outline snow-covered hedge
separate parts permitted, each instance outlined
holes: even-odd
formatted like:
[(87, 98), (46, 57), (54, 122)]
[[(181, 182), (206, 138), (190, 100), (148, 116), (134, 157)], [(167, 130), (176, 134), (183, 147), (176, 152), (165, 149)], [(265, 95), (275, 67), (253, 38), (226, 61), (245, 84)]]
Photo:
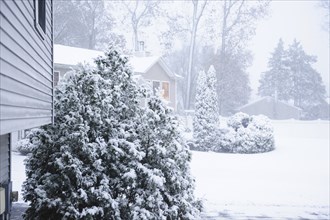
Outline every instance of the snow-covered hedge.
[(238, 113), (233, 116), (229, 118), (227, 122), (228, 128), (226, 129), (220, 129), (218, 137), (218, 144), (214, 151), (222, 152), (241, 153), (257, 153), (266, 152), (274, 150), (274, 141), (273, 128), (270, 121), (267, 117), (262, 115), (256, 116), (250, 116), (244, 113)]

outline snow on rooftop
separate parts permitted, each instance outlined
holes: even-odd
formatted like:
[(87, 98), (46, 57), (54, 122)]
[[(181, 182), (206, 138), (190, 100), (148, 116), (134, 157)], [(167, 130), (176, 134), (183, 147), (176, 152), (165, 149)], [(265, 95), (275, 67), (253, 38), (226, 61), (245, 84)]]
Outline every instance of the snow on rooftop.
[(161, 58), (158, 56), (153, 56), (139, 57), (135, 56), (130, 58), (130, 63), (134, 71), (134, 72), (139, 73), (145, 73)]
[(80, 63), (89, 63), (93, 62), (94, 59), (104, 54), (102, 51), (92, 50), (67, 46), (56, 44), (54, 46), (54, 63), (58, 64), (71, 65), (76, 65)]
[[(67, 46), (56, 44), (54, 46), (54, 63), (58, 64), (69, 65), (76, 65), (80, 63), (89, 63), (93, 62), (93, 60), (99, 56), (104, 55), (103, 51), (92, 50), (81, 48)], [(158, 56), (149, 56), (143, 57), (133, 56), (129, 58), (129, 62), (133, 69), (137, 73), (145, 73), (161, 58)]]

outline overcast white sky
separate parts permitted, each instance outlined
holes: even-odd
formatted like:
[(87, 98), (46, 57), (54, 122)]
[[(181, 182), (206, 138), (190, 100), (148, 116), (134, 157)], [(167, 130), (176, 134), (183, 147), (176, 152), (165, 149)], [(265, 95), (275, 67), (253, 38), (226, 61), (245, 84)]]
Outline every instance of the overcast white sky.
[(301, 43), (306, 53), (310, 55), (315, 55), (318, 57), (318, 61), (313, 67), (322, 75), (323, 81), (327, 88), (329, 93), (329, 51), (330, 45), (329, 32), (324, 30), (322, 27), (325, 19), (325, 11), (318, 7), (318, 2), (314, 0), (294, 1), (282, 1), (276, 0), (271, 3), (269, 18), (258, 22), (256, 34), (251, 43), (251, 49), (254, 55), (254, 61), (252, 67), (249, 69), (251, 85), (255, 92), (258, 86), (258, 82), (261, 72), (267, 70), (267, 62), (278, 42), (279, 38), (282, 38), (286, 47), (293, 42), (294, 38)]

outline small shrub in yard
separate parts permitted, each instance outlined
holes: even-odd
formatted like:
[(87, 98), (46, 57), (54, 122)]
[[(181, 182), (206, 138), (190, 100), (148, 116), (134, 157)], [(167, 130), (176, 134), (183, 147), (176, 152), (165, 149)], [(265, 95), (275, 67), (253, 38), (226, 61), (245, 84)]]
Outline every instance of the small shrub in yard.
[(228, 119), (227, 124), (228, 126), (232, 128), (233, 128), (236, 132), (239, 128), (244, 127), (246, 128), (249, 123), (251, 119), (251, 118), (248, 114), (240, 112), (237, 113)]
[(230, 127), (226, 128), (222, 128), (218, 130), (218, 135), (217, 144), (213, 149), (213, 151), (218, 152), (232, 152), (233, 146), (235, 145), (236, 139), (236, 133), (234, 129)]
[[(274, 143), (273, 128), (271, 124), (269, 119), (265, 116), (261, 115), (257, 116), (249, 116), (243, 113), (239, 113), (228, 120), (228, 126), (235, 129), (234, 139), (234, 143), (232, 143), (231, 149), (227, 147), (226, 149), (230, 152), (237, 153), (257, 153), (266, 152), (270, 151), (274, 149)], [(228, 140), (232, 140), (232, 132), (229, 132), (220, 139), (220, 143)]]

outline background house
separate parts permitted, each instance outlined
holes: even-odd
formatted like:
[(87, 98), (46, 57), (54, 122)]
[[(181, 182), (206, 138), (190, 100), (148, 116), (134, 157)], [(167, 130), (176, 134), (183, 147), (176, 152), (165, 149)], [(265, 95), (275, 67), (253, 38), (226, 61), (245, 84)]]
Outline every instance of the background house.
[[(154, 93), (159, 93), (168, 104), (171, 107), (175, 110), (176, 108), (176, 96), (177, 92), (176, 75), (170, 70), (161, 57), (157, 56), (151, 56), (144, 52), (140, 52), (129, 58), (132, 69), (134, 71), (135, 77), (139, 78), (138, 82), (145, 84), (148, 84)], [(98, 51), (80, 48), (72, 47), (61, 45), (54, 45), (54, 69), (55, 83), (67, 72), (71, 70), (77, 68), (78, 63), (91, 63), (95, 58), (104, 54), (102, 51)]]
[(9, 219), (11, 207), (11, 193), (12, 189), (11, 172), (11, 163), (16, 162), (11, 160), (11, 148), (13, 144), (13, 139), (17, 138), (18, 131), (32, 128), (51, 123), (53, 119), (53, 9), (52, 0), (0, 1), (0, 2), (0, 113), (0, 219)]
[(278, 100), (276, 100), (272, 97), (263, 97), (263, 98), (247, 104), (237, 109), (238, 111), (246, 113), (250, 115), (258, 115), (262, 114), (272, 119), (280, 119), (278, 120), (287, 119), (300, 119), (301, 109), (294, 106)]

